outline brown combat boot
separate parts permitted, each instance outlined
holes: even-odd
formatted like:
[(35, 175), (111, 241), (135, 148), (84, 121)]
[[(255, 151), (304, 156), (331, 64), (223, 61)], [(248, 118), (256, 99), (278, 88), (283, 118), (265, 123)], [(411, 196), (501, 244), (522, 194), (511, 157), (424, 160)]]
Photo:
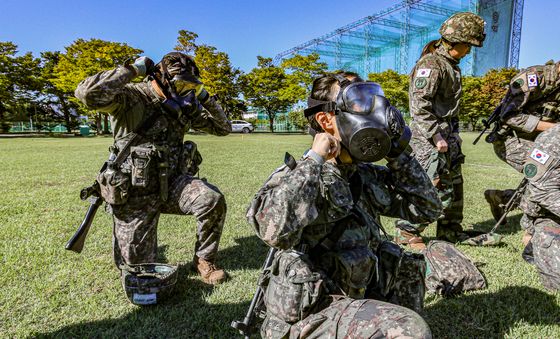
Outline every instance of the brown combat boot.
[(193, 260), (193, 264), (194, 268), (201, 276), (204, 282), (211, 285), (216, 285), (222, 283), (227, 280), (228, 276), (226, 272), (222, 269), (218, 268), (214, 263), (201, 258), (195, 256)]
[[(489, 190), (484, 191), (484, 196), (486, 200), (490, 206), (491, 212), (496, 222), (500, 219), (504, 212), (504, 206), (508, 201), (503, 201), (504, 191), (496, 190)], [(500, 225), (507, 225), (507, 218), (504, 218)]]
[(402, 245), (407, 245), (412, 249), (416, 251), (423, 251), (426, 247), (421, 236), (398, 228), (396, 230), (396, 235), (394, 240), (397, 244)]

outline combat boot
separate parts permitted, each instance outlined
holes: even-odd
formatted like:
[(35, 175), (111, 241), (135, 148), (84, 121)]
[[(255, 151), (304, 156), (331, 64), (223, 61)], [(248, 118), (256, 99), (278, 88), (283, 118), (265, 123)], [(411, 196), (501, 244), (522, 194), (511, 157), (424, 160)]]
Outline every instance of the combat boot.
[(419, 234), (415, 234), (398, 228), (396, 228), (396, 233), (394, 241), (400, 245), (406, 245), (410, 247), (410, 249), (417, 251), (423, 251), (426, 247), (421, 236)]
[[(491, 212), (496, 222), (499, 220), (504, 213), (504, 206), (508, 201), (503, 201), (504, 191), (496, 190), (489, 190), (484, 191), (484, 196), (486, 200), (490, 206)], [(504, 218), (500, 225), (507, 225), (507, 218)]]
[(201, 276), (203, 281), (208, 284), (212, 285), (216, 285), (222, 283), (227, 280), (228, 275), (224, 270), (217, 267), (214, 263), (201, 258), (195, 256), (193, 260), (193, 267)]

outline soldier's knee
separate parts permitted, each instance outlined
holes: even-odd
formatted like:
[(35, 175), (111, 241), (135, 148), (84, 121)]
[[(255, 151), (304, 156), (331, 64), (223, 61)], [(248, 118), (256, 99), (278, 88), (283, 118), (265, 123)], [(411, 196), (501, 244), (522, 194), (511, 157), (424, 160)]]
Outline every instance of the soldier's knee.
[(224, 195), (218, 190), (209, 187), (209, 188), (203, 191), (197, 199), (199, 204), (204, 207), (203, 210), (210, 211), (215, 210), (222, 211), (226, 211), (226, 203)]

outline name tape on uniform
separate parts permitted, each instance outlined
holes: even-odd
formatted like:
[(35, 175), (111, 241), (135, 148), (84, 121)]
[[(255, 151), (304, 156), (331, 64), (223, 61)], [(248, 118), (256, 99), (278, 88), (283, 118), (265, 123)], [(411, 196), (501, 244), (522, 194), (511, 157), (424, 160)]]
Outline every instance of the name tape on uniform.
[(536, 74), (532, 74), (532, 73), (527, 75), (528, 87), (534, 87), (538, 86), (538, 78)]
[(544, 165), (548, 160), (550, 157), (551, 156), (541, 150), (534, 148), (530, 156), (532, 159)]
[(431, 69), (419, 68), (416, 73), (416, 77), (429, 77), (431, 72)]

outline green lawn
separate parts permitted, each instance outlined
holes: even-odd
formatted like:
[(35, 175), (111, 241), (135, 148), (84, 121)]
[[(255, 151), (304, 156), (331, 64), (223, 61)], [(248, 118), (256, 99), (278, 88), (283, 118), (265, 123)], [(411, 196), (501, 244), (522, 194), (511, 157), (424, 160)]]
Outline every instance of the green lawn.
[[(244, 218), (246, 208), (253, 195), (272, 171), (282, 163), (286, 150), (297, 157), (310, 145), (311, 137), (302, 135), (237, 134), (224, 137), (196, 135), (188, 137), (197, 142), (204, 158), (200, 174), (222, 189), (228, 204), (228, 213), (221, 244), (220, 263), (233, 277), (228, 283), (214, 288), (206, 286), (189, 269), (195, 238), (195, 223), (192, 217), (164, 216), (160, 219), (159, 240), (161, 260), (182, 265), (174, 299), (156, 307), (140, 308), (129, 304), (121, 289), (119, 275), (112, 262), (111, 218), (100, 209), (81, 255), (65, 251), (64, 245), (82, 219), (88, 205), (79, 199), (79, 190), (92, 182), (99, 167), (106, 157), (111, 137), (68, 138), (0, 139), (0, 251), (1, 255), (0, 294), (0, 337), (196, 337), (231, 338), (238, 334), (228, 326), (232, 319), (242, 319), (254, 290), (254, 286), (267, 249), (256, 237)], [(473, 260), (482, 264), (481, 268), (488, 281), (488, 289), (451, 299), (428, 296), (424, 316), (436, 337), (491, 337), (560, 338), (560, 294), (547, 293), (541, 286), (535, 269), (521, 259), (521, 231), (518, 225), (520, 214), (516, 211), (501, 232), (506, 235), (504, 246), (492, 248), (460, 247)], [(514, 188), (521, 176), (496, 158), (489, 145), (482, 141), (476, 146), (471, 145), (475, 134), (465, 134), (465, 226), (489, 231), (494, 222), (483, 196), (485, 188)], [(392, 221), (386, 218), (385, 227), (393, 233)], [(427, 230), (427, 236), (435, 236), (434, 226)]]

